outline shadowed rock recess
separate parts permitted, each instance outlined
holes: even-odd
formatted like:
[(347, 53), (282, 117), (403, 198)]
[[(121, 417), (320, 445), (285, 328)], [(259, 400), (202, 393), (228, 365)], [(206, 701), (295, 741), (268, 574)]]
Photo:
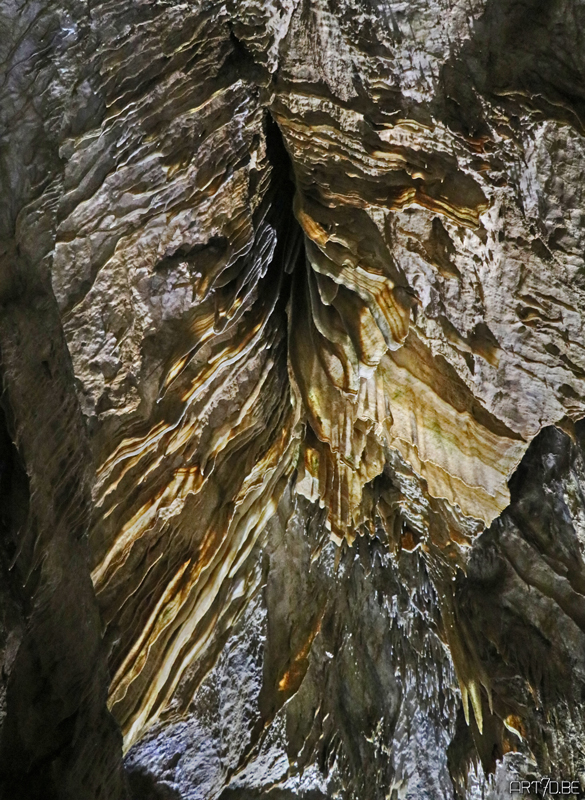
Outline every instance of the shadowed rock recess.
[(504, 800), (513, 781), (570, 780), (574, 798), (585, 791), (585, 420), (585, 251), (585, 2), (568, 0), (0, 0), (0, 800)]

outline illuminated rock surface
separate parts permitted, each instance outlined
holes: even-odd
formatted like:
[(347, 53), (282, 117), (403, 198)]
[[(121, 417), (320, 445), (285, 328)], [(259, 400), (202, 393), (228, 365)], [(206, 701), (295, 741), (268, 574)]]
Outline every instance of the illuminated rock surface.
[(3, 388), (0, 433), (0, 568), (0, 797), (216, 800), (501, 798), (517, 776), (585, 777), (585, 422), (585, 222), (585, 7), (569, 0), (256, 0), (92, 3), (46, 0), (0, 5), (0, 347)]

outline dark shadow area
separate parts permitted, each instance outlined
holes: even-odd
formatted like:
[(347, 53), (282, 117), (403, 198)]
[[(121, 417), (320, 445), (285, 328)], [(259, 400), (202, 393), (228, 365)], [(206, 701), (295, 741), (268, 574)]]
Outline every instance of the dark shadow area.
[(585, 503), (585, 421), (567, 425), (568, 432), (553, 426), (543, 429), (533, 441), (509, 483), (512, 501), (507, 509), (475, 543), (469, 559), (466, 577), (458, 576), (456, 599), (458, 620), (466, 634), (466, 645), (479, 658), (491, 685), (494, 714), (489, 711), (487, 692), (481, 693), (485, 729), (480, 733), (472, 717), (469, 727), (460, 712), (455, 737), (449, 749), (450, 770), (459, 796), (464, 798), (468, 765), (479, 757), (485, 771), (492, 772), (505, 752), (534, 753), (540, 775), (578, 775), (585, 765), (585, 752), (579, 745), (568, 749), (562, 740), (570, 741), (573, 728), (584, 729), (585, 720), (582, 703), (585, 696), (585, 568), (580, 515)]
[(489, 136), (489, 129), (484, 119), (479, 97), (483, 95), (504, 108), (511, 119), (525, 117), (527, 110), (537, 117), (567, 122), (583, 133), (585, 122), (585, 6), (570, 0), (490, 0), (483, 15), (474, 23), (472, 36), (444, 66), (441, 78), (447, 123), (455, 130), (471, 137)]

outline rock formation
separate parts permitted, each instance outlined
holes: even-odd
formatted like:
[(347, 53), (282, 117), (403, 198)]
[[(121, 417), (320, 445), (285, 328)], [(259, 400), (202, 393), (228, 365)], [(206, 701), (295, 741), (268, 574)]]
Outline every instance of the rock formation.
[(585, 421), (585, 206), (585, 5), (574, 0), (149, 0), (5, 0), (0, 6), (0, 528), (0, 797), (9, 800), (254, 800), (477, 800), (509, 797), (511, 780), (570, 779), (585, 788)]

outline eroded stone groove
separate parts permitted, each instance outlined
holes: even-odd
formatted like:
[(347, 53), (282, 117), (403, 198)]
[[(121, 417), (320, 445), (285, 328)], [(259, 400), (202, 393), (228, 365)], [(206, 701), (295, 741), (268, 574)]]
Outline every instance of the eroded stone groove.
[[(170, 706), (180, 681), (224, 627), (227, 631), (245, 608), (252, 586), (237, 575), (276, 506), (294, 466), (300, 433), (298, 408), (290, 397), (286, 358), (286, 308), (291, 274), (303, 252), (300, 232), (292, 214), (292, 187), (288, 185), (286, 153), (269, 118), (263, 124), (271, 129), (269, 148), (280, 170), (277, 181), (266, 176), (266, 193), (249, 222), (252, 240), (242, 243), (244, 253), (237, 252), (227, 237), (183, 254), (169, 256), (155, 271), (169, 270), (168, 258), (202, 267), (206, 259), (214, 281), (203, 271), (201, 296), (184, 318), (183, 352), (173, 354), (160, 378), (160, 392), (147, 433), (123, 440), (98, 473), (100, 494), (96, 503), (96, 536), (111, 530), (110, 544), (92, 574), (111, 637), (127, 631), (112, 647), (111, 707), (123, 721), (129, 745)], [(135, 498), (131, 506), (120, 503), (120, 493)], [(273, 169), (263, 147), (266, 171)]]
[(568, 0), (229, 0), (98, 2), (44, 0), (1, 8), (0, 305), (2, 498), (0, 772), (8, 798), (19, 784), (33, 797), (231, 800), (502, 798), (512, 777), (585, 776), (583, 717), (585, 574), (583, 563), (585, 366), (584, 7)]
[[(2, 546), (0, 556), (2, 567), (2, 681), (0, 759), (0, 796), (8, 798), (125, 797), (125, 780), (119, 759), (120, 733), (105, 705), (108, 686), (107, 666), (101, 639), (101, 623), (89, 572), (87, 533), (90, 506), (89, 448), (73, 383), (73, 375), (53, 296), (42, 291), (44, 282), (40, 278), (33, 291), (17, 291), (4, 301), (0, 325), (2, 390), (1, 445)], [(28, 264), (17, 264), (24, 274)]]

